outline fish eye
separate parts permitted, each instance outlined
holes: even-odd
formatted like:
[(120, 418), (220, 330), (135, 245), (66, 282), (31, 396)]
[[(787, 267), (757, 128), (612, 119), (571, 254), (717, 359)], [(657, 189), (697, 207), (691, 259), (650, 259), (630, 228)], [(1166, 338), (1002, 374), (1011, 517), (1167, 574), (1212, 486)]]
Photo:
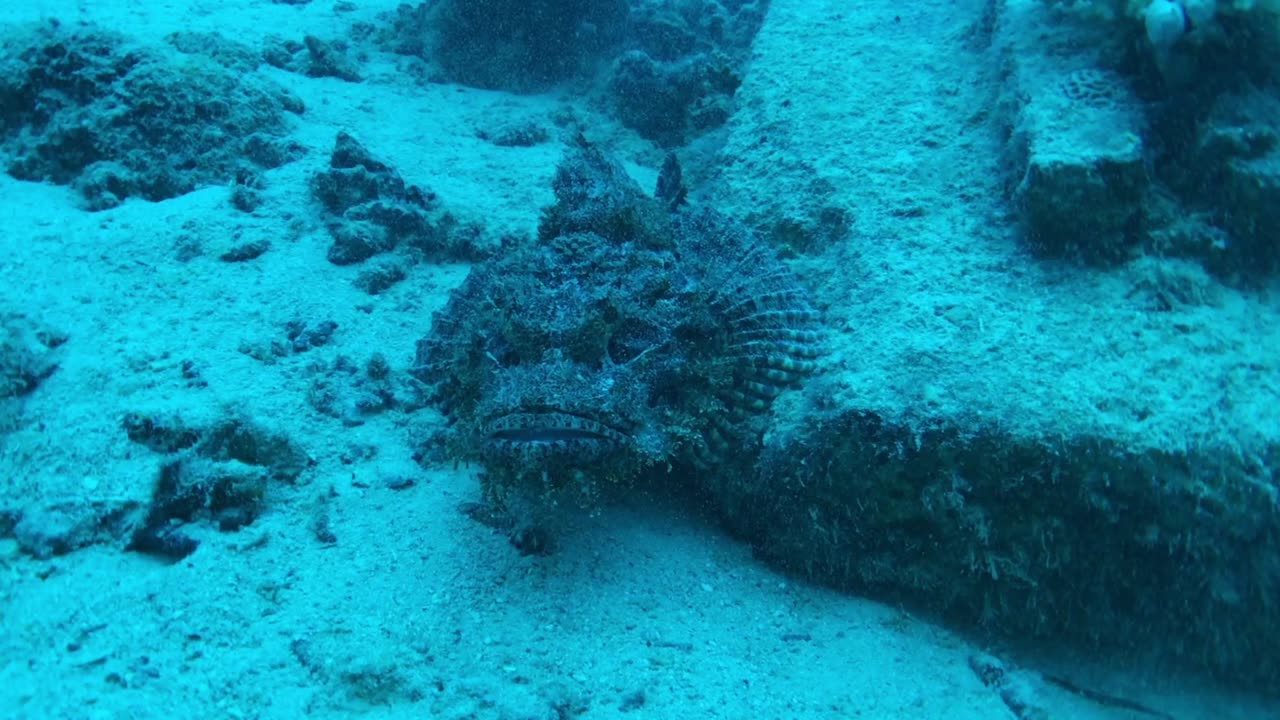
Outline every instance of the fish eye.
[(633, 360), (646, 350), (660, 343), (662, 336), (658, 328), (650, 324), (635, 320), (624, 320), (615, 328), (608, 341), (607, 350), (610, 360), (616, 364), (625, 364)]

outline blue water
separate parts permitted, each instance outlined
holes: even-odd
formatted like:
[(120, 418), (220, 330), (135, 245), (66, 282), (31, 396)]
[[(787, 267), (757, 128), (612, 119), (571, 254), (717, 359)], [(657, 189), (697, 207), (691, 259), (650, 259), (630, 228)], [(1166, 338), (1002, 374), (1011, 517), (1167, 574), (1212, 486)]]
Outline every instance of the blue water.
[(1280, 6), (1267, 2), (692, 0), (442, 0), (413, 4), (319, 0), (91, 4), (38, 0), (0, 7), (0, 579), (0, 718), (300, 717), (589, 718), (1280, 718), (1280, 303)]

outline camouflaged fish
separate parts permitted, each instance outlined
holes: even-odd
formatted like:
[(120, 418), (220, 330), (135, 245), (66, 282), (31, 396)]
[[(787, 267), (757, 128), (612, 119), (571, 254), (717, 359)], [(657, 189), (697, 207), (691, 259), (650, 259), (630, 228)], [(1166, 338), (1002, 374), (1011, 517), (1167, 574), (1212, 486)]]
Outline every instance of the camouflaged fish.
[(451, 423), (446, 444), (452, 457), (482, 463), (485, 500), (500, 505), (515, 492), (558, 502), (566, 497), (586, 507), (594, 503), (602, 489), (627, 484), (647, 467), (715, 468), (719, 459), (749, 451), (759, 442), (758, 419), (778, 395), (814, 371), (823, 346), (818, 314), (792, 274), (748, 228), (712, 211), (687, 206), (674, 157), (665, 164), (655, 199), (645, 195), (616, 162), (581, 140), (558, 169), (553, 183), (557, 201), (541, 217), (538, 239), (477, 266), (434, 319), (431, 334), (419, 342), (414, 373)]

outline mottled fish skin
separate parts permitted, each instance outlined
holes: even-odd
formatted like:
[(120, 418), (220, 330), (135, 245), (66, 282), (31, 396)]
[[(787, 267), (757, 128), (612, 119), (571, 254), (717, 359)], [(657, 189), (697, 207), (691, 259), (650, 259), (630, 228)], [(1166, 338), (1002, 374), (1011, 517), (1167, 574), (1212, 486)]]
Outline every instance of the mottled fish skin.
[(589, 505), (610, 485), (625, 485), (646, 467), (685, 465), (712, 468), (720, 458), (751, 452), (760, 431), (756, 421), (779, 395), (816, 371), (825, 348), (821, 320), (807, 293), (771, 248), (744, 226), (714, 211), (688, 206), (673, 157), (664, 166), (661, 199), (646, 196), (618, 164), (591, 145), (579, 141), (559, 167), (554, 180), (557, 202), (543, 213), (538, 239), (477, 266), (433, 320), (432, 332), (419, 342), (414, 373), (449, 420), (448, 451), (457, 459), (479, 462), (484, 468), (486, 499), (501, 503), (513, 490), (540, 496), (569, 494)]

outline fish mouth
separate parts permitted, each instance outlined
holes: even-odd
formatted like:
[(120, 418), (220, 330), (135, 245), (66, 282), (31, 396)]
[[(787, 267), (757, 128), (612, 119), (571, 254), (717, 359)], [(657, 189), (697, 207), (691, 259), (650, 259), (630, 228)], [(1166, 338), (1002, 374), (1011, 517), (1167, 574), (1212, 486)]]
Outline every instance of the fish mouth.
[(507, 413), (496, 417), (485, 424), (482, 430), (486, 454), (495, 457), (513, 459), (580, 461), (600, 460), (627, 447), (631, 442), (630, 435), (592, 418), (559, 410), (538, 410)]

